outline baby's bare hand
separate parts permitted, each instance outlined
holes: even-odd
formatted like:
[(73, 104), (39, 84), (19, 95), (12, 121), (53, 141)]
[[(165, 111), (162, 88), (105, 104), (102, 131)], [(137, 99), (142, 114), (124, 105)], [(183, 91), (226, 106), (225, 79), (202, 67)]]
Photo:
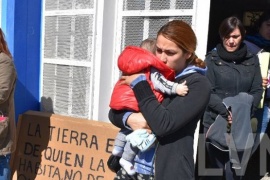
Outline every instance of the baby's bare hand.
[(188, 92), (188, 89), (189, 91), (187, 84), (186, 86), (186, 81), (185, 81), (182, 83), (177, 85), (176, 89), (176, 93), (181, 96), (185, 96)]

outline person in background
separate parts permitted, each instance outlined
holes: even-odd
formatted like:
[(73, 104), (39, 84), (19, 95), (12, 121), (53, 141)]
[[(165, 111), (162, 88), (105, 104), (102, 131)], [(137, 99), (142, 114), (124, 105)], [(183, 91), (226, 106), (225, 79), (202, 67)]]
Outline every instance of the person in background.
[[(206, 138), (208, 138), (210, 132), (213, 132), (213, 127), (219, 118), (219, 117), (223, 118), (223, 126), (218, 126), (217, 133), (225, 129), (225, 133), (232, 133), (239, 138), (241, 137), (243, 140), (254, 131), (251, 124), (251, 120), (255, 111), (259, 104), (262, 96), (262, 79), (260, 70), (260, 66), (258, 61), (258, 57), (247, 50), (247, 46), (243, 42), (245, 35), (245, 30), (243, 24), (237, 17), (232, 16), (223, 20), (219, 28), (219, 33), (221, 41), (213, 50), (208, 53), (205, 60), (207, 68), (206, 76), (212, 85), (211, 96), (209, 103), (203, 117), (203, 125)], [(207, 177), (207, 179), (222, 179), (224, 174), (226, 180), (236, 180), (242, 178), (242, 174), (237, 174), (236, 169), (246, 169), (242, 166), (236, 166), (236, 161), (231, 161), (232, 159), (231, 149), (226, 148), (224, 149), (217, 145), (216, 141), (206, 141), (206, 149), (209, 156), (209, 168), (223, 169), (223, 175), (211, 176)], [(237, 103), (241, 104), (237, 112), (234, 111), (234, 107), (226, 105), (228, 98), (236, 98), (234, 103), (238, 106)], [(233, 130), (233, 128), (239, 120), (245, 119), (246, 118), (244, 122), (241, 122), (242, 125)], [(247, 108), (244, 113), (238, 116), (243, 108)], [(225, 137), (224, 133), (221, 134), (220, 140)], [(249, 127), (249, 131), (240, 127)], [(242, 161), (247, 162), (249, 157), (244, 160), (244, 155)], [(231, 140), (237, 141), (238, 140), (232, 139)], [(250, 97), (249, 101), (246, 100)]]
[[(150, 80), (154, 87), (153, 91), (158, 91), (169, 95), (173, 94), (177, 94), (182, 96), (187, 95), (188, 89), (185, 83), (180, 84), (167, 80), (158, 70), (158, 69), (162, 71), (168, 78), (174, 79), (174, 74), (173, 70), (171, 70), (164, 64), (155, 56), (154, 57), (156, 46), (156, 40), (148, 38), (148, 39), (143, 40), (140, 46), (142, 49), (135, 47), (129, 46), (123, 51), (119, 57), (119, 62), (125, 63), (126, 68), (130, 63), (136, 70), (136, 66), (141, 69), (140, 65), (143, 61), (147, 62), (145, 70), (149, 69), (151, 71), (150, 76)], [(133, 166), (133, 162), (138, 150), (145, 151), (152, 146), (156, 139), (155, 134), (149, 134), (148, 139), (132, 139), (134, 133), (138, 133), (142, 134), (149, 133), (145, 130), (137, 131), (133, 133), (130, 129), (121, 129), (115, 138), (115, 142), (113, 150), (108, 162), (108, 166), (112, 171), (117, 172), (119, 167), (117, 164), (118, 159), (120, 158), (120, 164), (130, 176), (134, 176), (136, 172)], [(132, 97), (126, 94), (128, 91), (132, 93), (132, 91), (128, 86), (124, 85), (120, 85), (117, 83), (112, 94), (112, 98), (109, 106), (113, 109), (124, 110), (122, 109), (130, 110), (134, 112), (139, 111), (138, 106), (133, 93)], [(134, 57), (131, 61), (127, 61), (130, 59), (125, 59), (126, 55)], [(130, 141), (134, 142), (132, 146), (129, 141), (126, 141), (126, 138), (130, 138)], [(126, 87), (129, 88), (128, 90), (122, 89)], [(134, 98), (133, 101), (136, 101), (136, 102), (131, 102), (132, 98)], [(158, 65), (159, 63), (163, 65), (163, 67)], [(163, 98), (159, 98), (160, 102)], [(166, 70), (165, 74), (164, 72), (165, 68)], [(136, 146), (134, 144), (136, 140)], [(150, 69), (147, 67), (151, 66)], [(142, 50), (144, 49), (149, 51)], [(121, 82), (121, 80), (117, 82)]]
[[(196, 36), (190, 25), (180, 20), (172, 20), (161, 27), (157, 34), (156, 51), (156, 55), (165, 65), (174, 70), (176, 76), (174, 81), (178, 83), (186, 82), (188, 89), (186, 96), (170, 95), (166, 95), (161, 104), (154, 95), (150, 85), (144, 74), (140, 73), (131, 75), (125, 75), (121, 77), (123, 83), (128, 85), (132, 88), (139, 105), (140, 112), (134, 112), (130, 114), (126, 111), (118, 111), (111, 109), (109, 113), (109, 118), (112, 123), (118, 127), (123, 128), (130, 128), (134, 130), (143, 129), (149, 129), (157, 136), (158, 144), (153, 151), (146, 151), (150, 153), (138, 153), (135, 159), (135, 167), (138, 179), (170, 180), (174, 179), (191, 180), (195, 178), (195, 172), (193, 153), (194, 134), (199, 120), (203, 114), (210, 98), (210, 83), (204, 75), (206, 70), (204, 62), (196, 56), (195, 52), (197, 43)], [(146, 167), (152, 168), (153, 176), (149, 177), (142, 176)], [(129, 179), (124, 171), (120, 170), (117, 174), (117, 179)]]
[(5, 40), (4, 33), (0, 27), (0, 180), (7, 180), (11, 179), (11, 171), (9, 162), (11, 153), (15, 150), (16, 140), (16, 126), (15, 122), (14, 101), (14, 92), (16, 80), (16, 72), (13, 60), (7, 44)]
[[(269, 52), (270, 54), (270, 11), (265, 11), (256, 22), (255, 22), (251, 32), (246, 36), (245, 41), (244, 41), (248, 48), (252, 53), (257, 55), (260, 53), (265, 52)], [(266, 89), (265, 94), (264, 102), (263, 115), (262, 125), (261, 126), (260, 133), (264, 133), (267, 127), (269, 121), (270, 115), (270, 87), (270, 83), (269, 85), (270, 79), (267, 77), (262, 77), (263, 83), (263, 87)], [(269, 76), (270, 69), (268, 67), (268, 76)]]
[[(251, 28), (251, 29), (246, 36), (244, 41), (250, 51), (255, 54), (258, 55), (261, 53), (267, 52), (270, 53), (270, 10), (264, 11), (258, 19)], [(270, 137), (269, 125), (270, 113), (270, 65), (269, 63), (267, 77), (262, 77), (263, 84), (262, 84), (265, 91), (264, 100), (263, 98), (264, 104), (263, 108), (257, 111), (256, 116), (262, 119), (258, 127), (258, 133), (260, 133), (260, 138), (258, 143), (264, 143), (263, 140), (265, 133)], [(258, 166), (260, 159), (260, 145), (256, 150), (251, 158), (250, 162), (248, 167), (246, 176), (252, 177), (255, 176), (254, 179), (260, 177), (259, 172), (260, 170)], [(270, 157), (268, 152), (267, 155), (267, 161), (270, 162)]]
[(253, 26), (246, 36), (244, 41), (246, 44), (248, 48), (252, 53), (256, 54), (262, 51), (270, 52), (270, 12), (269, 10), (262, 13), (262, 14), (257, 21), (256, 20)]

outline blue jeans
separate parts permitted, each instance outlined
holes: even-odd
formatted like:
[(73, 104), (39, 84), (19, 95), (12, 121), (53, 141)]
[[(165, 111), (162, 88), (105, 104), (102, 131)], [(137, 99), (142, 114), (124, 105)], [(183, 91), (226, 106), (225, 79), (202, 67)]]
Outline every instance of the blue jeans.
[(264, 106), (263, 113), (262, 123), (260, 131), (260, 133), (265, 133), (265, 132), (267, 128), (268, 123), (270, 118), (270, 108), (268, 106)]
[(10, 155), (6, 155), (4, 156), (0, 156), (0, 180), (10, 180), (11, 176), (10, 163), (9, 165), (10, 161)]

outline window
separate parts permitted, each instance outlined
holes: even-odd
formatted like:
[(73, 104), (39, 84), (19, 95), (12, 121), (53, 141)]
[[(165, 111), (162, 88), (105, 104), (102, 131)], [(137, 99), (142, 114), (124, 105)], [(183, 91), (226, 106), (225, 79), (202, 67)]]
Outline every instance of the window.
[(92, 80), (93, 64), (93, 42), (94, 36), (95, 0), (45, 0), (43, 21), (44, 25), (43, 30), (43, 60), (42, 88), (41, 109), (44, 111), (53, 111), (54, 113), (78, 117), (89, 118), (89, 111), (90, 93)]

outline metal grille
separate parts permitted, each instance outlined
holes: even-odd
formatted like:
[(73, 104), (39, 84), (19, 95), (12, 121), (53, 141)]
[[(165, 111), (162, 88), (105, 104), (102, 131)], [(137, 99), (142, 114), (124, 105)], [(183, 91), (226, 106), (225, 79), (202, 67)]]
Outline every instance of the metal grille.
[[(58, 17), (58, 25), (57, 50), (57, 54), (56, 56), (63, 59), (70, 59), (71, 43), (71, 23), (72, 17), (68, 16), (62, 16)], [(45, 46), (46, 48), (46, 45)]]
[(146, 17), (140, 16), (142, 17), (123, 17), (123, 23), (122, 21), (123, 26), (122, 33), (122, 38), (121, 36), (122, 41), (121, 45), (122, 49), (128, 45), (133, 45), (138, 46), (144, 38), (145, 29), (143, 28), (145, 27), (144, 23), (147, 21), (149, 24), (148, 32), (147, 33), (149, 38), (156, 38), (156, 35), (161, 26), (165, 24), (169, 21), (175, 19), (184, 21), (191, 25), (192, 21), (192, 16), (185, 16), (165, 17)]
[(175, 1), (163, 0), (124, 0), (123, 7), (123, 9), (124, 11), (129, 10), (165, 10), (182, 9), (192, 9), (193, 7), (193, 0), (173, 0)]
[(140, 44), (143, 37), (144, 26), (143, 21), (144, 23), (144, 17), (125, 17), (124, 16), (122, 24), (123, 22), (122, 37), (121, 36), (122, 44), (122, 50), (125, 46), (130, 45), (138, 45)]
[(85, 61), (89, 61), (92, 59), (87, 57), (92, 57), (92, 53), (91, 49), (93, 36), (93, 30), (92, 32), (93, 24), (93, 17), (91, 16), (75, 16), (74, 20), (75, 20), (74, 40), (74, 59)]
[(43, 93), (42, 110), (57, 113), (57, 114), (70, 115), (77, 117), (84, 117), (84, 118), (88, 117), (89, 109), (89, 97), (90, 77), (90, 73), (91, 69), (86, 67), (80, 67), (64, 65), (46, 64), (45, 62), (44, 66), (43, 79)]
[(44, 58), (56, 58), (56, 54), (57, 38), (57, 17), (55, 16), (51, 17), (46, 17), (45, 20), (45, 30), (44, 47)]
[(79, 15), (75, 16), (51, 16), (45, 17), (45, 25), (44, 58), (52, 58), (69, 59), (81, 61), (91, 61), (91, 50), (93, 34), (92, 30), (93, 20), (93, 15)]
[(94, 6), (94, 0), (45, 0), (45, 11), (52, 10), (62, 10), (79, 9), (92, 9)]

